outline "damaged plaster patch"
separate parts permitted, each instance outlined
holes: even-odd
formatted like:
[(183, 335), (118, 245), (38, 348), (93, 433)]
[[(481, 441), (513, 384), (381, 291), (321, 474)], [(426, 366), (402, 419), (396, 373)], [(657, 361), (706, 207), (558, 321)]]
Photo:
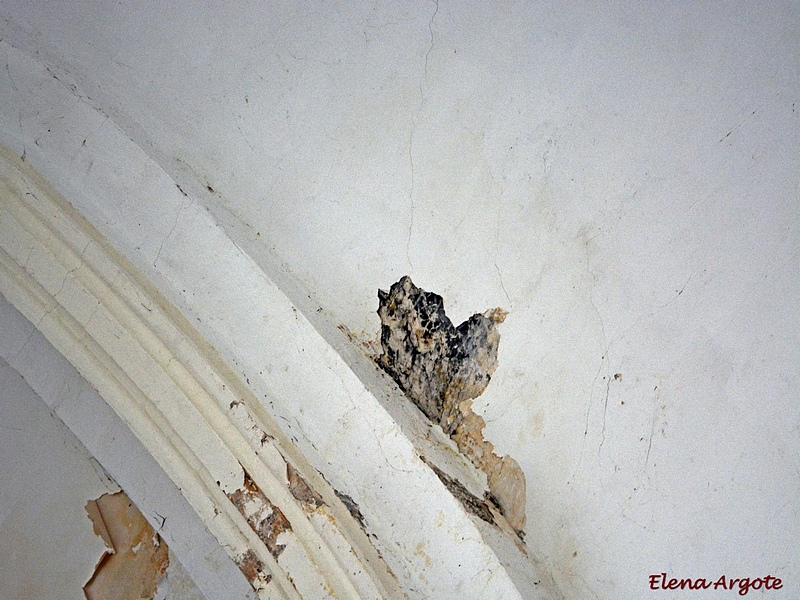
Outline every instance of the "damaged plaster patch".
[(278, 538), (283, 531), (291, 531), (291, 526), (289, 522), (277, 506), (273, 505), (245, 470), (244, 475), (244, 485), (233, 493), (227, 494), (230, 500), (267, 547), (270, 553), (277, 559), (285, 547), (283, 544), (278, 543)]
[(287, 462), (286, 465), (288, 486), (290, 492), (293, 496), (301, 505), (306, 512), (313, 512), (318, 508), (324, 504), (320, 495), (313, 489), (293, 466)]
[(454, 497), (471, 513), (485, 521), (491, 524), (496, 524), (491, 507), (489, 498), (479, 498), (470, 492), (459, 482), (445, 473), (433, 464), (423, 458), (423, 460), (434, 472)]
[(143, 598), (152, 598), (156, 591), (157, 585), (169, 566), (168, 547), (156, 533), (125, 493), (121, 491), (114, 494), (105, 494), (99, 498), (88, 502), (85, 509), (92, 523), (95, 534), (102, 538), (108, 548), (98, 563), (94, 573), (83, 589), (86, 600), (104, 600), (108, 598), (123, 600), (139, 600)]
[(334, 492), (350, 513), (353, 518), (357, 520), (363, 530), (366, 530), (366, 527), (363, 515), (355, 501), (348, 495), (335, 489)]
[(472, 401), (484, 391), (498, 365), (497, 354), (500, 336), (497, 327), (508, 313), (498, 308), (474, 315), (456, 327), (445, 314), (442, 296), (415, 287), (409, 276), (404, 276), (387, 291), (378, 290), (382, 353), (377, 362), (433, 423), (438, 425), (454, 440), (460, 451), (487, 475), (490, 494), (496, 501), (506, 520), (517, 533), (521, 534), (525, 524), (526, 483), (523, 471), (513, 459), (496, 455), (492, 444), (483, 438), (484, 419), (472, 411)]
[(266, 565), (260, 560), (252, 550), (248, 550), (234, 560), (255, 591), (261, 591), (270, 583), (272, 576), (267, 571)]

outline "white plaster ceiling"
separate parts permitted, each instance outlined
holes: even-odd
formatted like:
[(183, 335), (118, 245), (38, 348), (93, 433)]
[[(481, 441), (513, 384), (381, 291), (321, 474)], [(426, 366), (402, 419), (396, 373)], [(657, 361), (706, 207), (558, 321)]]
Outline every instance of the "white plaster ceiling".
[(33, 163), (52, 152), (70, 156), (46, 175), (69, 198), (76, 196), (103, 153), (115, 153), (106, 129), (119, 130), (192, 196), (169, 206), (173, 219), (145, 232), (137, 227), (137, 210), (122, 195), (85, 201), (80, 210), (158, 282), (160, 253), (184, 222), (207, 210), (230, 238), (276, 281), (291, 280), (284, 290), (298, 305), (305, 294), (324, 310), (322, 319), (369, 338), (377, 335), (376, 292), (408, 273), (420, 287), (442, 294), (453, 321), (498, 305), (510, 312), (501, 329), (499, 368), (481, 400), (490, 441), (521, 463), (528, 480), (527, 541), (568, 597), (647, 597), (649, 574), (667, 571), (681, 577), (784, 575), (787, 597), (800, 593), (799, 438), (797, 366), (800, 362), (798, 229), (800, 182), (799, 12), (796, 5), (626, 4), (598, 7), (535, 4), (483, 5), (462, 3), (161, 5), (2, 3), (0, 28), (8, 66), (0, 76), (4, 107), (14, 106), (16, 53), (23, 52), (48, 65), (75, 97), (97, 110), (92, 134), (82, 141), (69, 138), (69, 119), (48, 93), (6, 113), (2, 142), (26, 153)]

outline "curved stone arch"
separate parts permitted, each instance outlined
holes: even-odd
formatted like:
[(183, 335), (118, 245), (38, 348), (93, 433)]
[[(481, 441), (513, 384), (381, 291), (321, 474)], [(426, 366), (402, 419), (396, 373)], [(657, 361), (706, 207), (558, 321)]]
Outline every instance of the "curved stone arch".
[[(317, 569), (320, 588), (328, 587), (339, 597), (366, 597), (396, 593), (396, 584), (335, 494), (309, 473), (310, 468), (264, 411), (239, 408), (259, 405), (252, 392), (234, 376), (175, 309), (157, 291), (46, 183), (6, 151), (2, 158), (2, 292), (85, 377), (124, 420), (183, 493), (219, 541), (241, 566), (254, 555), (287, 597), (299, 597), (294, 581), (309, 583), (315, 579), (306, 566), (292, 577), (293, 564), (281, 565), (278, 559), (285, 544), (299, 544), (308, 563)], [(246, 478), (253, 491), (248, 504), (271, 503), (261, 509), (279, 511), (291, 525), (277, 531), (261, 531), (240, 512), (259, 510), (251, 506), (238, 508), (234, 496), (243, 489)], [(287, 469), (302, 481), (314, 481), (320, 500), (309, 508), (291, 494)], [(337, 527), (322, 533), (310, 521), (308, 512), (323, 511)], [(343, 540), (349, 542), (351, 563), (341, 560)], [(272, 535), (295, 538), (291, 541), (269, 539)], [(253, 577), (254, 587), (267, 586)]]
[[(435, 517), (442, 528), (398, 528), (373, 520), (375, 500), (362, 502), (375, 544), (355, 518), (351, 495), (333, 489), (274, 420), (263, 403), (181, 313), (146, 277), (25, 162), (6, 148), (0, 161), (2, 187), (0, 276), (1, 293), (53, 344), (114, 409), (180, 490), (208, 528), (263, 597), (425, 597), (434, 592), (443, 597), (465, 597), (464, 579), (450, 570), (451, 581), (430, 581), (426, 575), (448, 566), (448, 558), (462, 562), (483, 561), (488, 575), (465, 595), (477, 598), (485, 592), (517, 595), (514, 585), (467, 515), (394, 425), (387, 431), (411, 452), (408, 458), (383, 456), (389, 467), (403, 473), (416, 486), (410, 493), (427, 497), (427, 504), (408, 505), (406, 499), (389, 496), (377, 499), (378, 505), (409, 517)], [(298, 317), (295, 334), (308, 347), (311, 343), (343, 372), (335, 374), (349, 394), (358, 381), (308, 323)], [(278, 511), (287, 525), (263, 528), (264, 514)], [(446, 543), (454, 537), (475, 542), (453, 554)], [(405, 536), (419, 539), (410, 553)], [(292, 474), (303, 490), (291, 489)], [(296, 422), (300, 431), (314, 424)], [(386, 450), (378, 436), (373, 437), (379, 448)], [(414, 570), (419, 559), (427, 568)], [(285, 310), (297, 313), (287, 300)], [(282, 560), (282, 550), (294, 547)]]
[[(10, 115), (24, 103), (46, 102), (58, 107), (70, 124), (53, 130), (49, 144), (40, 144), (35, 126), (0, 127), (0, 139), (14, 148), (3, 152), (0, 171), (3, 180), (0, 290), (101, 394), (140, 439), (231, 557), (246, 565), (254, 585), (264, 597), (395, 597), (426, 598), (547, 597), (538, 572), (516, 539), (468, 514), (446, 486), (436, 465), (481, 496), (485, 487), (468, 463), (428, 426), (364, 357), (352, 356), (352, 348), (331, 343), (332, 325), (319, 322), (286, 294), (219, 224), (219, 216), (195, 196), (202, 183), (177, 183), (100, 108), (91, 102), (57, 65), (46, 65), (5, 40), (1, 42), (14, 66), (16, 103), (2, 107)], [(291, 493), (292, 471), (320, 498), (310, 505)], [(291, 526), (262, 530), (274, 505)], [(261, 496), (271, 504), (249, 515), (237, 509)], [(77, 176), (74, 151), (79, 152), (85, 169)], [(251, 570), (258, 563), (271, 579)]]

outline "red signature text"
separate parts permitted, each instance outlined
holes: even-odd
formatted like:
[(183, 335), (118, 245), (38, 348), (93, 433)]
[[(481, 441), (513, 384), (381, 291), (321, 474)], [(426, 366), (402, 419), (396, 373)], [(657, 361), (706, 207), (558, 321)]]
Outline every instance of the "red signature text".
[(716, 579), (696, 578), (668, 578), (666, 573), (649, 575), (649, 586), (651, 590), (666, 590), (687, 589), (691, 590), (710, 589), (738, 590), (739, 595), (744, 596), (751, 590), (777, 590), (783, 587), (782, 580), (771, 575), (755, 578), (729, 578), (723, 575)]

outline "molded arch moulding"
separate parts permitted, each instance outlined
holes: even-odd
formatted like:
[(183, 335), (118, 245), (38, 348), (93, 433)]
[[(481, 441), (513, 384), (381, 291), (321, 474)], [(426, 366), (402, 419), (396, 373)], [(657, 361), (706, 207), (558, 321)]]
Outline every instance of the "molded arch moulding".
[[(341, 597), (374, 597), (395, 592), (397, 585), (340, 502), (324, 485), (304, 489), (309, 467), (237, 377), (233, 375), (172, 306), (66, 202), (23, 163), (4, 151), (0, 168), (2, 207), (0, 214), (2, 293), (54, 345), (120, 416), (179, 489), (215, 537), (264, 597), (318, 597), (323, 589)], [(272, 514), (281, 516), (269, 532), (257, 523)], [(247, 503), (237, 501), (237, 494), (247, 493)], [(315, 524), (320, 516), (334, 527)]]
[(77, 370), (133, 432), (249, 581), (259, 597), (274, 598), (513, 598), (521, 596), (506, 567), (516, 560), (521, 572), (531, 565), (518, 557), (501, 561), (482, 530), (420, 458), (412, 443), (350, 368), (270, 280), (201, 212), (185, 222), (175, 222), (176, 241), (160, 249), (156, 260), (175, 268), (179, 256), (193, 258), (192, 241), (201, 239), (230, 270), (217, 271), (217, 280), (205, 281), (204, 311), (195, 305), (197, 322), (210, 321), (205, 335), (124, 255), (14, 151), (0, 151), (0, 291)]
[[(250, 244), (236, 232), (245, 227), (182, 159), (154, 146), (119, 101), (6, 21), (1, 45), (13, 83), (0, 97), (0, 199), (0, 294), (32, 324), (27, 351), (59, 353), (96, 392), (95, 397), (139, 443), (153, 465), (174, 488), (211, 539), (237, 564), (259, 598), (552, 598), (552, 586), (516, 537), (469, 514), (425, 460), (480, 497), (486, 491), (485, 480), (441, 432), (437, 432), (337, 327), (305, 302), (306, 294), (289, 275), (269, 263), (268, 248)], [(120, 482), (136, 480), (143, 467), (115, 456), (106, 431), (63, 419), (87, 448), (106, 448), (104, 467)], [(19, 364), (24, 351), (4, 357), (37, 391), (33, 364)], [(172, 549), (191, 573), (193, 557), (176, 545)], [(87, 414), (90, 394), (85, 393), (75, 414)], [(150, 523), (167, 531), (176, 518)], [(209, 598), (217, 597), (212, 586), (204, 590)], [(152, 520), (156, 511), (139, 506)]]

